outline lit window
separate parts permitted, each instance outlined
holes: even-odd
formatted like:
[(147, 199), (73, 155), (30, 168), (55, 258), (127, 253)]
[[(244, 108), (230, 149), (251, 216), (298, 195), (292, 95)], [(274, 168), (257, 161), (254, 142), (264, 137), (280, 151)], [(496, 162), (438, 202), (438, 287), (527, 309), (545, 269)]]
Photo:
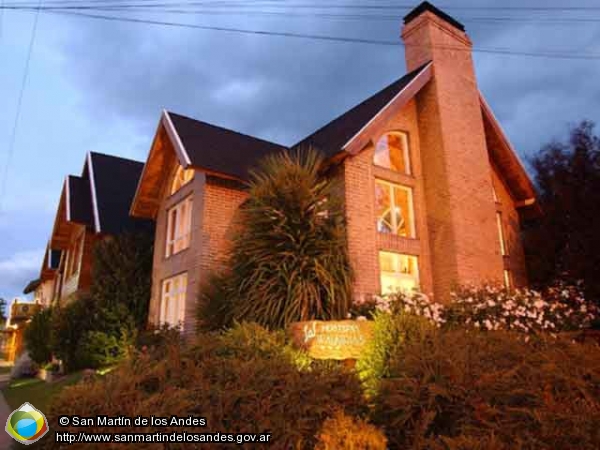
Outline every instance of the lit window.
[(419, 288), (418, 261), (417, 257), (402, 254), (380, 251), (379, 256), (381, 291), (382, 295), (398, 291), (407, 292), (411, 292)]
[(189, 247), (190, 241), (192, 210), (192, 198), (188, 197), (167, 211), (167, 229), (166, 252), (166, 258)]
[(194, 175), (194, 169), (185, 169), (179, 164), (175, 172), (171, 186), (170, 194), (176, 193), (180, 188), (186, 184), (191, 181)]
[(504, 278), (504, 282), (505, 288), (510, 290), (512, 286), (512, 278), (511, 273), (509, 270), (505, 269), (503, 272)]
[(185, 309), (185, 304), (187, 285), (187, 273), (184, 273), (164, 280), (162, 284), (162, 291), (160, 307), (160, 325), (179, 326), (183, 325)]
[(384, 233), (389, 233), (405, 237), (415, 237), (415, 233), (413, 215), (412, 190), (408, 188), (379, 180), (376, 180), (375, 189), (375, 196), (377, 220), (377, 231)]
[(399, 172), (410, 175), (410, 168), (408, 142), (407, 135), (403, 133), (394, 132), (396, 133), (389, 133), (380, 138), (375, 147), (374, 157), (373, 161), (375, 165), (387, 168)]
[(496, 212), (496, 217), (499, 239), (500, 243), (501, 255), (504, 256), (508, 255), (508, 251), (507, 246), (505, 240), (503, 228), (502, 216), (500, 212)]

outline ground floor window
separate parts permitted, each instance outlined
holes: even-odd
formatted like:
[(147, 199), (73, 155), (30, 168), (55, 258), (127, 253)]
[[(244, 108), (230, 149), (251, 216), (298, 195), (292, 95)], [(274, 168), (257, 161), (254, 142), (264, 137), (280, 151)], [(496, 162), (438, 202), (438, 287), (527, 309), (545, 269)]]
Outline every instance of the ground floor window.
[(382, 294), (387, 294), (399, 291), (410, 292), (419, 288), (418, 259), (416, 256), (380, 251), (379, 256), (381, 291)]
[(159, 320), (161, 325), (178, 326), (182, 326), (184, 318), (185, 304), (187, 285), (187, 273), (181, 274), (164, 280), (162, 284), (162, 289), (160, 307), (160, 315)]

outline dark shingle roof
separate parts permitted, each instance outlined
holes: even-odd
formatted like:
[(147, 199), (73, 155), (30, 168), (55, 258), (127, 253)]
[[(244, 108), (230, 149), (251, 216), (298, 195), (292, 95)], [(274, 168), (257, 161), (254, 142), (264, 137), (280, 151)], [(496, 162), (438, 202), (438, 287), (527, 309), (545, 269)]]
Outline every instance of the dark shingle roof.
[(41, 279), (37, 279), (30, 281), (26, 286), (23, 291), (23, 294), (28, 294), (35, 291), (40, 285), (41, 283)]
[(241, 179), (247, 179), (249, 169), (260, 159), (265, 155), (285, 150), (284, 146), (196, 120), (174, 113), (168, 112), (169, 116), (178, 135), (190, 159), (191, 165), (197, 167), (220, 173), (231, 175)]
[(96, 192), (98, 210), (101, 232), (111, 234), (147, 230), (151, 229), (151, 221), (135, 219), (128, 214), (144, 164), (140, 162), (118, 157), (92, 152), (91, 157), (93, 169), (93, 175)]
[(93, 225), (93, 213), (91, 196), (89, 180), (84, 178), (70, 175), (67, 178), (69, 197), (70, 220), (79, 223), (89, 225)]
[(335, 119), (292, 147), (299, 147), (312, 146), (324, 153), (325, 157), (331, 157), (341, 151), (343, 146), (355, 135), (382, 109), (417, 76), (421, 70), (425, 67), (425, 64), (404, 76)]

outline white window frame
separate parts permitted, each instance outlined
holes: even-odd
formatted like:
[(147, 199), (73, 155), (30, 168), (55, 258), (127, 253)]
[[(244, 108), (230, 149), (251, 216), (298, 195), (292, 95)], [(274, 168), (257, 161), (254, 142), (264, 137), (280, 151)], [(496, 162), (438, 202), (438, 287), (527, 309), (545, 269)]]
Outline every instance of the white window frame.
[[(391, 224), (392, 230), (397, 230), (389, 233), (403, 238), (416, 238), (416, 232), (413, 197), (413, 189), (403, 185), (376, 178), (375, 180), (375, 184), (381, 184), (385, 185), (389, 188), (390, 200), (390, 209), (396, 207), (394, 189), (398, 188), (408, 192), (408, 200), (410, 223), (409, 236), (400, 236), (397, 231), (398, 225), (396, 222), (396, 214), (390, 214), (390, 217), (393, 223)], [(378, 233), (387, 233), (383, 231), (379, 231), (379, 225), (380, 217), (379, 213), (376, 218)]]
[[(395, 270), (391, 271), (382, 270), (381, 266), (379, 270), (380, 278), (380, 287), (382, 294), (387, 293), (388, 287), (383, 285), (382, 276), (383, 275), (400, 280), (405, 280), (409, 279), (414, 282), (416, 289), (419, 289), (420, 285), (419, 262), (419, 257), (415, 255), (410, 255), (397, 252), (384, 251), (382, 250), (378, 252), (378, 263), (381, 265), (381, 253), (393, 256)], [(409, 274), (401, 272), (400, 267), (400, 263), (401, 257), (414, 258), (414, 274)]]
[(512, 281), (512, 275), (510, 270), (508, 269), (504, 269), (503, 271), (504, 285), (507, 290), (511, 290), (513, 282)]
[[(379, 165), (375, 163), (375, 154), (373, 156), (373, 162), (376, 166), (385, 168), (393, 171), (398, 173), (402, 173), (406, 175), (412, 175), (411, 166), (410, 151), (409, 146), (408, 133), (400, 131), (392, 131), (382, 134), (378, 139), (375, 144), (375, 153), (378, 146), (382, 139), (387, 138), (387, 136), (392, 135), (400, 137), (403, 143), (403, 155), (405, 167), (405, 172), (397, 171), (389, 167)], [(388, 159), (391, 159), (389, 155), (389, 145), (388, 148)]]
[(185, 309), (187, 289), (187, 271), (180, 274), (163, 280), (161, 288), (161, 292), (159, 318), (159, 323), (161, 326), (166, 325), (173, 327), (183, 327), (185, 316)]
[(505, 240), (504, 225), (503, 227), (502, 213), (500, 212), (496, 212), (496, 219), (499, 239), (500, 241), (500, 245), (501, 255), (504, 256), (508, 256), (508, 248)]
[(169, 257), (186, 249), (190, 246), (191, 234), (191, 229), (193, 206), (193, 197), (189, 196), (172, 207), (167, 210), (167, 227), (165, 253), (165, 257)]

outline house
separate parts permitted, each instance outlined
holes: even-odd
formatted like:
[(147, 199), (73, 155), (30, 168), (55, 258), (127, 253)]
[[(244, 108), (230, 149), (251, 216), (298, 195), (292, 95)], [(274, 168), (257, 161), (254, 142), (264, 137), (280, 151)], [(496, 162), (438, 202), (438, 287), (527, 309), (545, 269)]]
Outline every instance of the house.
[[(524, 217), (539, 215), (535, 190), (524, 168), (477, 85), (471, 50), (472, 44), (462, 24), (425, 1), (405, 17), (402, 32), (408, 73), (296, 144), (292, 148), (312, 146), (324, 154), (343, 181), (349, 251), (355, 274), (355, 298), (396, 290), (417, 288), (444, 300), (452, 286), (458, 283), (496, 281), (514, 287), (528, 284), (519, 226)], [(156, 229), (150, 323), (182, 323), (185, 330), (194, 326), (194, 307), (200, 285), (210, 271), (219, 268), (226, 254), (234, 214), (245, 197), (242, 187), (251, 166), (264, 155), (285, 150), (284, 146), (163, 111), (131, 208), (132, 216), (156, 220)]]
[(86, 157), (81, 176), (68, 175), (63, 184), (53, 228), (44, 258), (39, 280), (40, 284), (35, 289), (35, 296), (45, 305), (77, 296), (89, 289), (91, 285), (94, 244), (100, 240), (126, 232), (148, 231), (152, 230), (152, 221), (129, 217), (129, 207), (133, 198), (143, 166), (141, 162), (94, 152), (89, 152)]

